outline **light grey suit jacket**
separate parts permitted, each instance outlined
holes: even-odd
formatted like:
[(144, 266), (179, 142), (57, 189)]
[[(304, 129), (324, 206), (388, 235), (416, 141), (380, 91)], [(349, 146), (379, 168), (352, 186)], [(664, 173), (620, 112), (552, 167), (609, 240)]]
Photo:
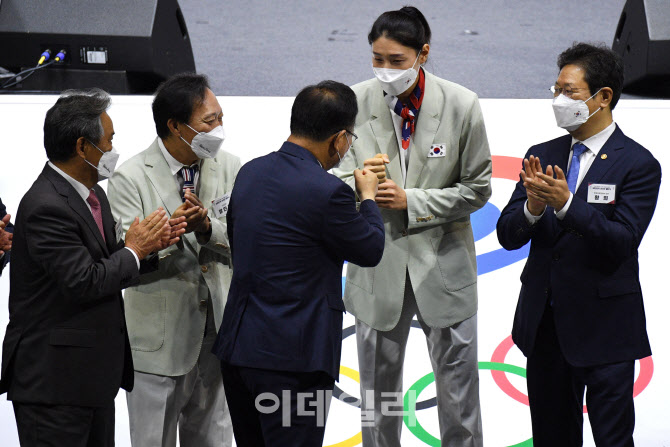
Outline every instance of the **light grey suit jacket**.
[[(232, 275), (229, 245), (225, 218), (215, 218), (210, 207), (209, 215), (212, 223), (211, 239), (204, 246), (198, 242), (193, 232), (183, 236), (180, 242), (159, 253), (159, 270), (142, 276), (140, 285), (125, 290), (124, 297), (127, 323), (135, 370), (147, 373), (170, 376), (183, 375), (191, 370), (198, 358), (205, 330), (208, 296), (211, 296), (214, 320), (218, 331)], [(178, 186), (156, 140), (149, 148), (131, 158), (120, 166), (109, 181), (108, 194), (113, 215), (117, 221), (121, 219), (125, 233), (136, 216), (141, 220), (160, 206), (170, 215), (182, 204)], [(215, 159), (203, 159), (200, 170), (198, 195), (204, 205), (209, 207), (212, 201), (231, 191), (240, 165), (239, 158), (221, 150)]]
[[(363, 268), (348, 264), (344, 301), (348, 311), (374, 329), (385, 331), (394, 329), (400, 317), (404, 297), (405, 273), (408, 269), (421, 316), (429, 326), (439, 328), (451, 326), (474, 315), (477, 310), (477, 276), (474, 240), (469, 215), (483, 206), (490, 197), (491, 158), (483, 118), (476, 94), (456, 84), (436, 77), (426, 72), (425, 91), (411, 147), (405, 187), (408, 209), (401, 211), (381, 209), (385, 224), (386, 241), (383, 259), (376, 268)], [(357, 116), (355, 132), (359, 137), (334, 173), (354, 188), (353, 169), (362, 168), (364, 160), (381, 153), (388, 153), (387, 177), (402, 187), (403, 182), (398, 144), (390, 110), (383, 97), (382, 88), (375, 78), (352, 87), (357, 96), (359, 111)], [(432, 144), (445, 144), (445, 157), (427, 157)]]

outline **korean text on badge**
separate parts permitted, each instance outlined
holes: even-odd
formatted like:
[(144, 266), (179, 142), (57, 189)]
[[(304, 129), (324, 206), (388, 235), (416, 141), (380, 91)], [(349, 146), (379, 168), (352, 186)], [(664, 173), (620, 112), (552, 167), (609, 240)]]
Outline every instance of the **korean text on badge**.
[(225, 217), (227, 213), (230, 200), (231, 196), (231, 193), (227, 193), (222, 196), (212, 201), (212, 207), (214, 215), (217, 218)]
[(588, 189), (587, 202), (597, 204), (615, 204), (615, 195), (616, 185), (608, 184), (599, 184), (593, 183), (588, 185)]

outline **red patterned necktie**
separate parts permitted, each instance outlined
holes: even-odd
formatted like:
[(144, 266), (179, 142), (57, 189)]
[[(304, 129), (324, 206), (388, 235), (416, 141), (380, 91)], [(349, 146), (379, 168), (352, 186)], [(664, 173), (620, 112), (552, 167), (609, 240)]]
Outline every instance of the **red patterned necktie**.
[(105, 237), (104, 232), (101, 209), (100, 202), (97, 196), (92, 189), (90, 193), (86, 200), (90, 206), (93, 217), (95, 221), (104, 240), (106, 241)]

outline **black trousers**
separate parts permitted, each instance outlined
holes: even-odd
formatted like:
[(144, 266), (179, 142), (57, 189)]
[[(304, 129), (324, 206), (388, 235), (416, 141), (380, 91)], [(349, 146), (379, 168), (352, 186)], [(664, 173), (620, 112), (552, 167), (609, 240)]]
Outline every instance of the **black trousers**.
[(109, 405), (104, 407), (87, 407), (55, 405), (26, 404), (13, 401), (14, 412), (18, 430), (19, 439), (21, 447), (114, 447), (115, 406), (112, 400)]
[(583, 404), (585, 392), (589, 419), (595, 443), (599, 447), (634, 447), (633, 434), (635, 422), (633, 396), (634, 374), (634, 361), (630, 361), (589, 367), (576, 367), (569, 364), (563, 355), (557, 338), (553, 310), (547, 305), (539, 327), (534, 350), (527, 360), (527, 382), (533, 433), (533, 446), (538, 447), (581, 447), (583, 439)]
[(223, 362), (221, 366), (225, 392), (231, 416), (236, 445), (247, 447), (322, 447), (327, 413), (334, 384), (334, 379), (324, 372), (288, 372), (233, 366)]

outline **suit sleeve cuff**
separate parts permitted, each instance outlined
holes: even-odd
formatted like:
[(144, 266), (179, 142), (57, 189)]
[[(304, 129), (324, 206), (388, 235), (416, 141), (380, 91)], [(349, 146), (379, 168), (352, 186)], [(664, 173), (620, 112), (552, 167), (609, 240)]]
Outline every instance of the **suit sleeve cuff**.
[(526, 200), (523, 207), (524, 214), (528, 223), (531, 225), (533, 225), (539, 221), (543, 216), (545, 211), (546, 211), (546, 206), (542, 213), (538, 216), (532, 215), (528, 209), (528, 201)]
[(555, 211), (556, 218), (560, 220), (562, 220), (566, 215), (571, 204), (573, 198), (573, 194), (571, 193), (570, 192), (570, 196), (563, 207), (560, 211)]
[(132, 249), (128, 247), (123, 247), (126, 249), (130, 251), (133, 255), (134, 259), (135, 259), (138, 271), (140, 270), (140, 261), (137, 254)]

